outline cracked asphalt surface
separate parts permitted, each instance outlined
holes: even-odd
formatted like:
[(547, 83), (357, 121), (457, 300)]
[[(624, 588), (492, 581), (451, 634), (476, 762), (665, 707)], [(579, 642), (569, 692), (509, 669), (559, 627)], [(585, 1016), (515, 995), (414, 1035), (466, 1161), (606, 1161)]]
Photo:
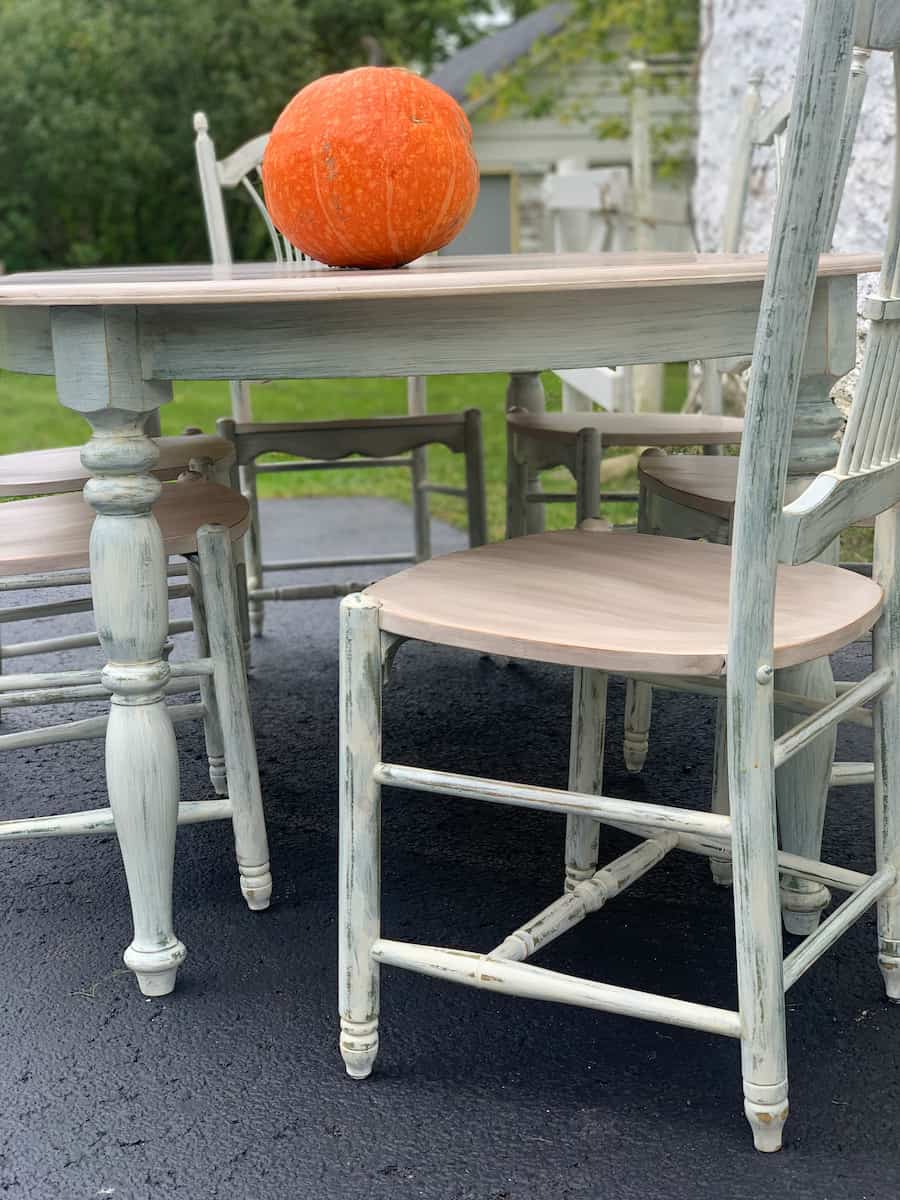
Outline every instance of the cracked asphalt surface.
[[(336, 603), (270, 605), (265, 638), (255, 643), (252, 691), (276, 888), (272, 909), (252, 915), (240, 900), (227, 823), (180, 830), (176, 868), (176, 928), (189, 950), (174, 996), (143, 1000), (120, 960), (131, 933), (124, 877), (113, 837), (39, 840), (0, 848), (4, 913), (0, 1063), (0, 1194), (30, 1200), (112, 1197), (116, 1200), (351, 1200), (390, 1197), (436, 1200), (750, 1200), (780, 1192), (796, 1200), (892, 1200), (900, 1190), (900, 1011), (883, 1002), (870, 914), (788, 994), (792, 1116), (782, 1155), (756, 1156), (741, 1110), (738, 1047), (727, 1039), (576, 1009), (484, 994), (387, 969), (383, 973), (382, 1051), (375, 1076), (360, 1084), (345, 1077), (336, 1047), (335, 986), (336, 736)], [(384, 930), (391, 937), (486, 950), (559, 893), (563, 827), (555, 817), (391, 791), (384, 798)], [(396, 760), (557, 785), (565, 781), (570, 679), (565, 669), (513, 663), (504, 668), (463, 652), (417, 645), (402, 649), (386, 698), (386, 753)], [(540, 956), (547, 967), (723, 1006), (735, 1005), (730, 893), (714, 887), (702, 860), (675, 855)], [(671, 695), (657, 698), (650, 757), (642, 777), (627, 776), (620, 755), (623, 687), (611, 684), (606, 783), (611, 793), (702, 806), (709, 792), (713, 704)], [(353, 543), (397, 549), (408, 544), (409, 511), (388, 501), (272, 501), (263, 506), (271, 554), (290, 555), (299, 528), (311, 553)], [(101, 744), (83, 743), (7, 754), (3, 762), (6, 816), (105, 804)], [(832, 794), (825, 857), (865, 871), (872, 863), (871, 792), (857, 787)], [(209, 796), (200, 728), (181, 727), (184, 796)], [(839, 674), (853, 679), (868, 670), (869, 646), (861, 642), (839, 655)], [(839, 754), (857, 760), (870, 754), (865, 730), (843, 733)], [(18, 709), (4, 716), (3, 731), (26, 727), (36, 713)], [(438, 526), (437, 550), (459, 545), (459, 534)], [(609, 832), (603, 850), (612, 858), (630, 839)], [(57, 705), (36, 716), (47, 723), (74, 711)], [(95, 650), (65, 656), (72, 665), (96, 662)], [(15, 638), (39, 636), (46, 623), (15, 630)]]

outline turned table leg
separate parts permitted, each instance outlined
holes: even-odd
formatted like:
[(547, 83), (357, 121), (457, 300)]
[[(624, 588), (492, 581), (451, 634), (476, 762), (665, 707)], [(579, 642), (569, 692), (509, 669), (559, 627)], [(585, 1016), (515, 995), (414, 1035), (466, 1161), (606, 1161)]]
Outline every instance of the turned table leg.
[(53, 309), (52, 336), (59, 397), (63, 404), (82, 413), (90, 423), (94, 434), (82, 452), (82, 461), (92, 475), (83, 492), (96, 513), (89, 549), (96, 626), (107, 661), (102, 677), (112, 696), (106, 743), (107, 786), (130, 893), (135, 936), (123, 955), (145, 996), (171, 993), (185, 949), (173, 930), (172, 888), (179, 787), (178, 762), (173, 728), (163, 697), (170, 670), (163, 651), (168, 625), (166, 559), (161, 533), (152, 511), (162, 485), (148, 473), (158, 459), (158, 448), (145, 432), (146, 417), (171, 395), (170, 385), (150, 384), (141, 378), (136, 315), (129, 309)]

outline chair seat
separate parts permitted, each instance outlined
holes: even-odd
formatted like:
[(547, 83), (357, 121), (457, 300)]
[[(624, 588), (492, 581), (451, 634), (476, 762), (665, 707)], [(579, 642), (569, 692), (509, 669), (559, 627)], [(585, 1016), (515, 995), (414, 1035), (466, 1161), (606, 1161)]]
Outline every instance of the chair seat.
[[(578, 529), (523, 537), (430, 560), (374, 583), (365, 593), (381, 603), (380, 623), (383, 631), (426, 641), (514, 657), (626, 673), (719, 674), (724, 671), (728, 638), (730, 547), (654, 536)], [(882, 589), (868, 578), (834, 567), (816, 563), (778, 569), (774, 667), (795, 665), (833, 652), (868, 630), (878, 617), (883, 599)]]
[(706, 456), (685, 454), (668, 456), (647, 454), (640, 459), (638, 466), (639, 478), (643, 487), (675, 503), (720, 517), (730, 522), (735, 504), (739, 458), (735, 456)]
[(510, 426), (528, 432), (532, 437), (549, 439), (572, 438), (585, 428), (597, 429), (605, 446), (684, 446), (740, 443), (744, 424), (741, 418), (707, 414), (574, 412), (535, 414), (517, 411), (509, 413), (507, 419)]
[[(13, 501), (0, 505), (0, 576), (8, 578), (26, 574), (40, 574), (76, 568), (86, 568), (89, 564), (89, 540), (95, 513), (78, 491), (43, 498)], [(243, 535), (249, 525), (249, 505), (243, 496), (229, 488), (199, 480), (164, 484), (154, 512), (161, 529), (167, 556), (190, 553), (196, 551), (196, 530), (206, 524), (224, 525), (229, 530), (233, 542)]]
[[(46, 495), (79, 491), (91, 475), (81, 464), (80, 445), (4, 455), (0, 456), (0, 496)], [(226, 440), (217, 436), (198, 434), (155, 439), (160, 450), (159, 462), (153, 472), (159, 479), (172, 480), (187, 468), (191, 460), (198, 459), (220, 462), (233, 456), (233, 448)]]

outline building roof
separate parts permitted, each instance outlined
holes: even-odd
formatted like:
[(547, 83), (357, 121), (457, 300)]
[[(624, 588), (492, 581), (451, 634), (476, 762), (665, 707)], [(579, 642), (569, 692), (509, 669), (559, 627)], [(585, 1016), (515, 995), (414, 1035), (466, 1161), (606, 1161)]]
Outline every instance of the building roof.
[(564, 26), (572, 10), (572, 3), (557, 3), (536, 11), (518, 21), (463, 49), (435, 70), (430, 76), (430, 80), (448, 92), (460, 103), (466, 100), (470, 81), (477, 76), (488, 78), (510, 66), (527, 53), (538, 39), (555, 34)]

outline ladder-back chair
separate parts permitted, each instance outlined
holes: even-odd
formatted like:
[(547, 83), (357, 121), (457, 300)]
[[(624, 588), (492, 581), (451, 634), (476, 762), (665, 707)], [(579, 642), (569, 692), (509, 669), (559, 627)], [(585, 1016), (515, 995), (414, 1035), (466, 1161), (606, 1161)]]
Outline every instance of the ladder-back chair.
[[(860, 46), (900, 51), (900, 16), (895, 4), (834, 0), (808, 0), (800, 43), (796, 89), (750, 381), (732, 546), (583, 528), (511, 540), (433, 560), (381, 581), (342, 603), (339, 987), (342, 1055), (351, 1077), (369, 1076), (378, 1050), (379, 970), (389, 965), (491, 991), (582, 1006), (730, 1036), (741, 1045), (744, 1107), (758, 1150), (778, 1150), (788, 1109), (784, 994), (873, 903), (878, 905), (880, 963), (889, 999), (900, 1001), (900, 519), (900, 391), (891, 383), (900, 367), (900, 169), (880, 296), (867, 306), (874, 332), (839, 467), (819, 475), (799, 498), (784, 507), (790, 436), (837, 156), (833, 134), (845, 106), (854, 30)], [(459, 797), (567, 814), (565, 892), (487, 953), (423, 945), (383, 936), (380, 923), (380, 790), (384, 784), (440, 794), (448, 805)], [(569, 789), (548, 788), (385, 762), (381, 745), (382, 671), (403, 638), (574, 666), (575, 671)], [(733, 1010), (578, 978), (533, 966), (525, 960), (622, 891), (675, 849), (732, 861), (738, 1003)], [(640, 662), (674, 678), (724, 680), (729, 814), (619, 799), (602, 792), (602, 754), (607, 672), (631, 673)], [(778, 851), (774, 772), (829, 727), (874, 700), (877, 863), (867, 874)], [(774, 731), (774, 670), (837, 651), (874, 626), (874, 668), (866, 678), (777, 737)], [(784, 958), (779, 900), (779, 873), (792, 873), (850, 894), (813, 933)], [(846, 525), (877, 512), (876, 580), (812, 560)], [(640, 839), (633, 849), (597, 870), (601, 826), (627, 829)], [(527, 585), (538, 573), (540, 593)]]
[[(408, 427), (401, 429), (403, 418), (393, 418), (394, 436), (387, 438), (379, 417), (356, 421), (349, 448), (345, 421), (335, 420), (332, 441), (327, 438), (329, 422), (283, 424), (277, 427), (285, 435), (283, 447), (270, 437), (267, 451), (283, 451), (306, 456), (279, 462), (259, 462), (248, 456), (241, 457), (241, 487), (251, 504), (252, 520), (246, 554), (250, 622), (253, 633), (261, 634), (266, 600), (300, 600), (345, 595), (363, 585), (351, 582), (266, 588), (265, 579), (267, 572), (370, 565), (392, 566), (427, 559), (432, 554), (428, 494), (439, 493), (463, 498), (468, 504), (470, 546), (487, 540), (480, 439), (478, 423), (461, 412), (426, 418), (427, 398), (425, 379), (412, 377), (407, 382)], [(406, 468), (411, 476), (414, 540), (412, 553), (369, 553), (365, 555), (264, 562), (256, 483), (258, 474), (361, 468)], [(219, 265), (233, 262), (223, 191), (241, 188), (249, 195), (267, 230), (276, 262), (302, 264), (305, 269), (326, 269), (306, 259), (275, 229), (261, 194), (261, 166), (268, 133), (252, 138), (223, 160), (217, 160), (205, 113), (194, 115), (195, 151), (212, 261)], [(465, 455), (467, 475), (464, 488), (430, 483), (427, 477), (427, 446), (444, 444)], [(230, 385), (233, 424), (227, 428), (238, 437), (245, 432), (259, 440), (260, 424), (254, 423), (248, 382), (234, 380)], [(307, 451), (303, 436), (305, 425), (309, 427), (309, 442), (320, 450)]]

